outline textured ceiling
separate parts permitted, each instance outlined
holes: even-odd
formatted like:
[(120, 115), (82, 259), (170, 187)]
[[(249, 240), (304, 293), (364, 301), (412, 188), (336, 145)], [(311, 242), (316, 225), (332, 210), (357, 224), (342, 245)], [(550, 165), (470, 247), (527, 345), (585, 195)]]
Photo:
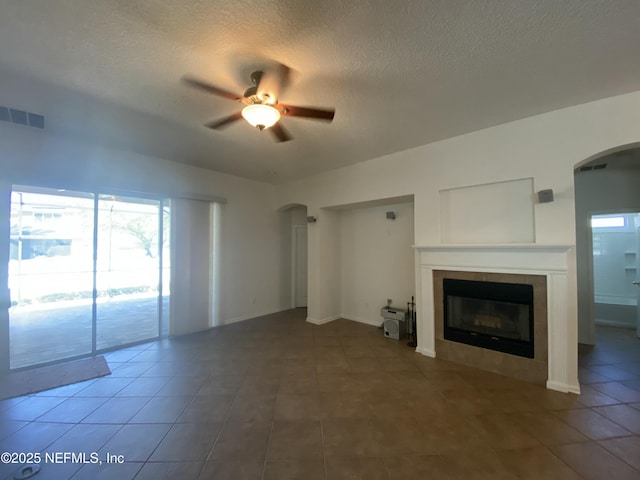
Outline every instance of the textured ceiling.
[[(0, 104), (44, 114), (47, 131), (85, 141), (114, 146), (273, 183), (280, 183), (412, 147), (559, 108), (640, 89), (640, 0), (447, 0), (363, 1), (165, 0), (0, 0)], [(290, 85), (279, 98), (285, 103), (337, 108), (333, 124), (290, 118), (282, 120), (295, 139), (286, 143), (274, 143), (268, 132), (260, 133), (241, 121), (218, 133), (202, 127), (203, 123), (238, 111), (241, 105), (187, 88), (179, 80), (186, 72), (239, 94), (248, 86), (248, 73), (277, 61), (293, 69)], [(0, 128), (25, 128), (5, 123)]]

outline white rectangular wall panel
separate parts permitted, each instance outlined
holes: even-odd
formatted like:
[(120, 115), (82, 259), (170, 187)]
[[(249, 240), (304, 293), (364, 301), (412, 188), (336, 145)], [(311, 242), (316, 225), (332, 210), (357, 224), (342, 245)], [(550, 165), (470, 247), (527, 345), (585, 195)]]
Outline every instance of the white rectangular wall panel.
[(524, 178), (515, 180), (443, 190), (439, 191), (441, 217), (442, 244), (486, 244), (509, 243), (535, 243), (533, 178)]

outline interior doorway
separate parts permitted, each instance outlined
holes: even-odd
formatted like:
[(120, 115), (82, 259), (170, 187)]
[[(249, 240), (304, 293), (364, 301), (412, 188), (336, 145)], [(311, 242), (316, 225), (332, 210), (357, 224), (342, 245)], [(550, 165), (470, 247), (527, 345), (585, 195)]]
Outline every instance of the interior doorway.
[[(596, 257), (601, 257), (603, 241), (608, 242), (606, 248), (610, 250), (616, 240), (611, 238), (610, 233), (620, 227), (601, 227), (594, 229), (600, 232), (609, 232), (609, 236), (598, 233), (593, 237), (592, 218), (615, 218), (617, 214), (632, 214), (640, 211), (640, 189), (636, 188), (640, 182), (640, 147), (635, 145), (625, 148), (620, 148), (613, 152), (605, 153), (577, 166), (574, 173), (576, 225), (576, 259), (578, 302), (578, 335), (580, 344), (596, 345), (596, 318), (603, 308), (597, 305), (612, 301), (612, 295), (600, 294), (597, 303), (594, 285), (605, 285), (607, 280), (595, 280), (594, 265), (603, 258), (596, 258), (594, 263), (594, 252)], [(616, 263), (619, 287), (626, 291), (627, 307), (636, 308), (637, 301), (630, 292), (637, 288), (632, 285), (635, 260), (631, 252), (636, 249), (631, 247), (620, 251)], [(619, 324), (621, 320), (619, 315), (614, 315), (612, 321)], [(628, 329), (636, 326), (627, 324)]]
[(282, 223), (282, 243), (283, 265), (289, 273), (289, 288), (284, 290), (282, 299), (283, 305), (290, 305), (290, 308), (306, 308), (308, 304), (307, 285), (308, 267), (307, 206), (300, 204), (289, 204), (280, 208)]
[(640, 356), (640, 339), (637, 334), (639, 288), (632, 283), (640, 281), (638, 275), (640, 250), (637, 220), (640, 207), (640, 149), (637, 144), (599, 155), (577, 166), (574, 172), (576, 227), (576, 269), (577, 273), (579, 342), (578, 349), (578, 373), (582, 393), (599, 395), (605, 402), (620, 401), (640, 395), (640, 372), (637, 367)]

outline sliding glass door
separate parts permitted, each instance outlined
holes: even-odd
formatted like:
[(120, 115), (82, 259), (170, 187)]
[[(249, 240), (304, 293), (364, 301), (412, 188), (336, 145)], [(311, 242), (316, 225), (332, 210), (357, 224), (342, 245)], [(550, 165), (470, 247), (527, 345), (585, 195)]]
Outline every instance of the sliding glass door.
[(160, 265), (161, 251), (159, 250), (161, 231), (160, 201), (100, 195), (98, 203), (97, 311), (97, 349), (105, 349), (157, 337), (159, 333), (159, 305)]
[(10, 368), (18, 368), (92, 353), (92, 318), (93, 222), (94, 200), (91, 194), (68, 192), (53, 195), (34, 191), (13, 191), (11, 197), (9, 284), (11, 301), (10, 316)]
[(169, 288), (168, 279), (169, 261), (168, 229), (170, 213), (168, 201), (98, 194), (49, 190), (26, 187), (15, 187), (11, 198), (11, 229), (9, 283), (11, 292), (10, 325), (10, 368), (15, 369), (44, 364), (77, 357), (159, 337), (168, 314)]

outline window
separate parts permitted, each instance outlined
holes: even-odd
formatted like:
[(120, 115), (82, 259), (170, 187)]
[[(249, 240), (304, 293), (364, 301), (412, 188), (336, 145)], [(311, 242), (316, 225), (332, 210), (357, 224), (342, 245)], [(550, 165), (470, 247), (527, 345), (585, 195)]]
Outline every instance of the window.
[(591, 224), (592, 228), (611, 228), (624, 227), (626, 226), (625, 217), (623, 216), (593, 216), (591, 220)]

